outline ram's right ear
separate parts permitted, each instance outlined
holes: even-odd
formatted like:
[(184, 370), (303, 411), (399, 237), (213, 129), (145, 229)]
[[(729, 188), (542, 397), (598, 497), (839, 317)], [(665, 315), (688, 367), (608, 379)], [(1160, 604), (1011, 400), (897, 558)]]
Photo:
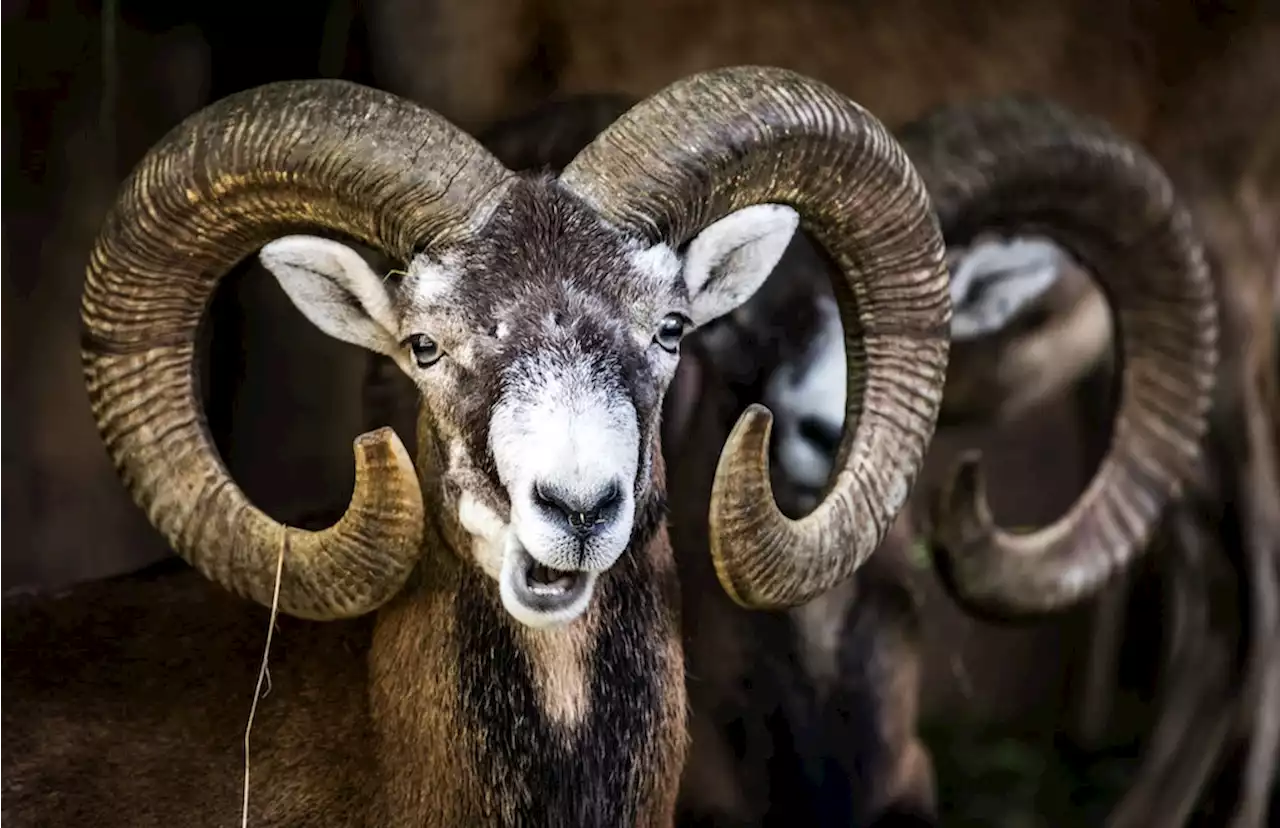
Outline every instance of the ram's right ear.
[(280, 238), (264, 246), (260, 253), (260, 260), (275, 276), (296, 307), (318, 328), (332, 337), (382, 354), (393, 355), (397, 350), (396, 324), (385, 283), (356, 251), (341, 243), (313, 236), (297, 235)]
[(740, 209), (706, 227), (691, 241), (685, 254), (682, 273), (690, 298), (690, 317), (696, 327), (700, 327), (739, 307), (753, 296), (777, 265), (798, 227), (799, 214), (789, 206), (777, 204), (757, 204)]
[(1046, 293), (1060, 278), (1069, 261), (1068, 255), (1061, 247), (1045, 239), (1016, 238), (1008, 240), (980, 241), (954, 258), (951, 268), (951, 290), (953, 309), (951, 331), (954, 342), (972, 339), (998, 332)]

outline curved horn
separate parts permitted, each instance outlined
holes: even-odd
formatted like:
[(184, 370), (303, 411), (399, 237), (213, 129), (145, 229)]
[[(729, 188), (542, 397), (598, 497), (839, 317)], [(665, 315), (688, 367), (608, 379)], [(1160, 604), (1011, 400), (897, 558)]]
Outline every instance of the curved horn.
[(237, 262), (278, 236), (317, 229), (341, 233), (406, 260), (421, 246), (449, 243), (469, 235), (499, 197), (506, 171), (473, 140), (428, 110), (372, 89), (336, 80), (275, 83), (229, 96), (188, 118), (151, 149), (124, 184), (92, 252), (83, 297), (83, 361), (91, 405), (105, 444), (132, 496), (175, 550), (211, 580), (267, 606), (272, 602), (277, 556), (287, 547), (280, 591), (280, 609), (295, 616), (316, 619), (347, 617), (370, 611), (389, 599), (404, 582), (417, 559), (425, 521), (421, 492), (410, 457), (390, 428), (363, 435), (355, 441), (356, 483), (350, 507), (336, 525), (312, 533), (278, 524), (250, 503), (219, 460), (199, 409), (193, 335), (220, 278)]
[(707, 225), (733, 211), (757, 203), (786, 203), (801, 213), (806, 228), (832, 255), (843, 275), (834, 286), (845, 331), (849, 370), (846, 424), (831, 489), (816, 510), (799, 521), (789, 520), (776, 506), (768, 476), (768, 444), (773, 416), (762, 406), (752, 406), (740, 417), (720, 457), (711, 502), (711, 551), (722, 586), (741, 606), (776, 609), (803, 603), (849, 576), (878, 546), (913, 485), (938, 415), (949, 344), (950, 301), (941, 235), (924, 188), (901, 147), (876, 118), (827, 86), (786, 70), (736, 66), (685, 78), (636, 106), (585, 149), (565, 170), (561, 180), (612, 223), (648, 240), (680, 247)]
[(1218, 320), (1212, 284), (1192, 222), (1162, 170), (1137, 147), (1105, 127), (1042, 101), (1014, 97), (940, 109), (898, 133), (926, 181), (948, 238), (960, 243), (981, 230), (1047, 235), (1066, 247), (1095, 275), (1117, 320), (1121, 356), (1120, 397), (1112, 444), (1090, 484), (1069, 511), (1053, 524), (1027, 535), (1011, 535), (994, 525), (974, 453), (963, 458), (932, 508), (938, 572), (957, 599), (974, 613), (999, 618), (1051, 611), (1088, 596), (1129, 563), (1147, 539), (1162, 508), (1190, 474), (1206, 427), (1216, 369)]

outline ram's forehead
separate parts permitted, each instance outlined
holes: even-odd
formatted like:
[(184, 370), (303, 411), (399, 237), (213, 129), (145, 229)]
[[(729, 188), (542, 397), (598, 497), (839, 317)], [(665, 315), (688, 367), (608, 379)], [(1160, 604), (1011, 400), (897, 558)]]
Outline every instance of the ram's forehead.
[(415, 263), (415, 300), (421, 304), (451, 307), (476, 320), (499, 319), (532, 313), (585, 313), (641, 323), (677, 307), (685, 299), (676, 256), (666, 245), (646, 246), (617, 232), (549, 179), (523, 180), (479, 237), (460, 249), (443, 254), (437, 261)]

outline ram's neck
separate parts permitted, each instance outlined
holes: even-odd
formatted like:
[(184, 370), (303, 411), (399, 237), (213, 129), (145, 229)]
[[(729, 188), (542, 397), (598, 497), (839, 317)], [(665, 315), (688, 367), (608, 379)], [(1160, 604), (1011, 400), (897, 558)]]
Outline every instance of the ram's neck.
[(660, 496), (655, 496), (638, 520), (632, 547), (600, 581), (591, 609), (575, 623), (554, 631), (534, 631), (513, 620), (502, 608), (496, 583), (454, 554), (429, 554), (403, 593), (380, 612), (370, 656), (370, 703), (385, 789), (385, 825), (670, 825), (686, 746), (684, 673), (678, 621), (678, 587)]

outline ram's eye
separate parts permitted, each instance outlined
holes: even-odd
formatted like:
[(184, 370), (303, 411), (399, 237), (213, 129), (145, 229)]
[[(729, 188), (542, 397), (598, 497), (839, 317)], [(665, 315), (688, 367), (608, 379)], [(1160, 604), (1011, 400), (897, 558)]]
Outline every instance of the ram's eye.
[(653, 341), (666, 351), (673, 353), (677, 352), (681, 341), (688, 327), (688, 320), (679, 314), (672, 313), (667, 315), (661, 320)]
[(436, 341), (423, 334), (417, 334), (410, 337), (408, 341), (411, 352), (419, 368), (425, 368), (435, 363), (444, 353)]

